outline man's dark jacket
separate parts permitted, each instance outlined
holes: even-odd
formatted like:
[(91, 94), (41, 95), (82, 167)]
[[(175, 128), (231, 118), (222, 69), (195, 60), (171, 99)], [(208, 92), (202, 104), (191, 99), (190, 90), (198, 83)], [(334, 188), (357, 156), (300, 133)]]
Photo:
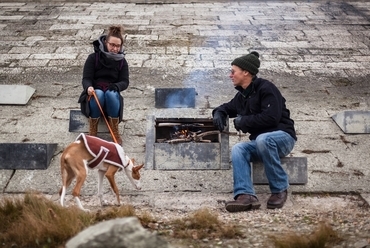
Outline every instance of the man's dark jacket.
[(294, 126), (294, 122), (290, 117), (290, 111), (286, 108), (285, 99), (275, 85), (269, 81), (264, 79), (255, 77), (250, 85), (249, 85), (245, 91), (242, 87), (234, 87), (239, 91), (231, 101), (223, 104), (213, 110), (212, 115), (218, 110), (225, 118), (227, 115), (231, 118), (237, 117), (238, 115), (242, 116), (240, 125), (243, 132), (250, 134), (250, 139), (255, 140), (259, 134), (280, 130), (289, 133), (296, 141), (297, 139)]

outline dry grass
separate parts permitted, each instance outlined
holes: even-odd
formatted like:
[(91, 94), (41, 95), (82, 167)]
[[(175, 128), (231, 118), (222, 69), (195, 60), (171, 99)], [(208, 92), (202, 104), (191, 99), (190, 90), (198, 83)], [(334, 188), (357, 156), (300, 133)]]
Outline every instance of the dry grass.
[(136, 215), (132, 206), (122, 206), (118, 208), (108, 208), (103, 211), (99, 211), (94, 213), (87, 213), (75, 207), (71, 207), (65, 208), (43, 197), (36, 194), (26, 194), (24, 198), (4, 198), (0, 203), (0, 243), (5, 247), (62, 247), (66, 241), (77, 234), (83, 229), (89, 226), (105, 220), (116, 218), (132, 216)]
[(188, 217), (173, 220), (168, 227), (174, 230), (173, 236), (176, 238), (181, 238), (202, 239), (206, 238), (210, 239), (215, 238), (224, 238), (228, 239), (242, 237), (242, 233), (239, 228), (234, 225), (229, 225), (221, 222), (218, 218), (217, 214), (212, 213), (209, 209), (204, 208), (194, 212)]
[(141, 223), (143, 227), (148, 228), (150, 228), (150, 223), (157, 223), (157, 221), (151, 214), (147, 212), (143, 212), (143, 213), (137, 215), (137, 216), (140, 220)]
[(230, 239), (242, 236), (238, 228), (233, 225), (227, 225), (219, 221), (218, 216), (207, 209), (201, 209), (197, 211), (185, 218), (177, 219), (166, 222), (158, 221), (148, 212), (142, 212), (137, 214), (132, 205), (125, 205), (118, 207), (110, 207), (92, 212), (84, 212), (74, 206), (68, 207), (63, 207), (47, 199), (43, 196), (35, 193), (28, 193), (23, 198), (5, 197), (0, 202), (0, 244), (4, 247), (41, 247), (45, 248), (54, 247), (64, 247), (65, 243), (71, 238), (87, 227), (106, 220), (131, 216), (137, 216), (144, 228), (157, 230), (160, 233), (176, 239), (189, 239), (194, 240), (206, 238), (223, 238)]
[(337, 234), (329, 224), (321, 223), (317, 229), (311, 234), (307, 236), (301, 234), (291, 233), (285, 235), (281, 235), (272, 237), (274, 243), (277, 248), (321, 248), (330, 247), (341, 240)]

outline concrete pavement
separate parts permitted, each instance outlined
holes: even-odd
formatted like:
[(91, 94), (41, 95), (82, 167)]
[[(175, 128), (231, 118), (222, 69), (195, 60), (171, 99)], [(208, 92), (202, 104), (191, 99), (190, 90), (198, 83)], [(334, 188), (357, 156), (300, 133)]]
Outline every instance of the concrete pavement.
[[(3, 193), (23, 193), (29, 190), (36, 190), (48, 194), (56, 194), (61, 184), (59, 165), (60, 154), (66, 145), (74, 140), (78, 134), (68, 132), (69, 110), (80, 108), (77, 102), (81, 89), (82, 67), (88, 54), (93, 51), (91, 44), (110, 24), (122, 24), (127, 34), (125, 48), (130, 70), (130, 86), (123, 94), (125, 101), (124, 122), (120, 124), (126, 153), (140, 162), (145, 162), (145, 138), (147, 126), (146, 117), (151, 114), (160, 117), (176, 117), (209, 118), (213, 108), (231, 99), (235, 92), (228, 77), (228, 71), (232, 60), (253, 50), (260, 52), (261, 64), (259, 76), (269, 79), (277, 85), (284, 95), (296, 125), (298, 141), (291, 156), (308, 157), (308, 184), (291, 186), (290, 192), (315, 192), (358, 193), (370, 200), (369, 134), (347, 135), (332, 121), (331, 116), (344, 110), (369, 110), (370, 83), (368, 78), (370, 63), (370, 1), (337, 1), (333, 2), (309, 1), (239, 1), (228, 1), (161, 4), (157, 3), (81, 2), (24, 2), (0, 2), (0, 84), (29, 85), (37, 90), (26, 106), (2, 105), (0, 119), (0, 139), (2, 143), (59, 143), (48, 170), (1, 170), (0, 175), (0, 186)], [(172, 192), (181, 194), (185, 192), (221, 194), (226, 198), (231, 198), (232, 186), (232, 170), (192, 170), (170, 171), (145, 170), (142, 177), (143, 189), (140, 193), (155, 201), (155, 193)], [(160, 87), (194, 87), (197, 93), (195, 109), (155, 109), (154, 89)], [(96, 177), (91, 173), (82, 194), (94, 194), (96, 190)], [(123, 194), (136, 195), (125, 176), (121, 174), (116, 178), (125, 182), (120, 189)], [(268, 193), (268, 186), (256, 186), (258, 194)], [(239, 139), (235, 136), (230, 136), (230, 147)]]

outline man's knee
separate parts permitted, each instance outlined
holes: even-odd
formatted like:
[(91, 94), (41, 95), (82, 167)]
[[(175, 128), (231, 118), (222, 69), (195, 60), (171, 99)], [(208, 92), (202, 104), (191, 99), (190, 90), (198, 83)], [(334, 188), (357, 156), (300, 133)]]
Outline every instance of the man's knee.
[(269, 143), (273, 142), (273, 138), (272, 140), (269, 134), (270, 133), (262, 133), (264, 134), (260, 134), (256, 139), (256, 144), (258, 148), (262, 148), (266, 147)]
[(231, 149), (232, 154), (235, 153), (241, 152), (242, 150), (242, 143), (237, 143), (232, 147), (232, 151)]

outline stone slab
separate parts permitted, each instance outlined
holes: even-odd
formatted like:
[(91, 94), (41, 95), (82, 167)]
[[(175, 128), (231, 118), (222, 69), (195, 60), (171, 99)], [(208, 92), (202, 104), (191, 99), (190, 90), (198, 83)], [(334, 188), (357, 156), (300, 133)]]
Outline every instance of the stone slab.
[(195, 94), (196, 96), (195, 88), (158, 88), (156, 89), (155, 90), (155, 107), (158, 108), (194, 108), (195, 106)]
[[(89, 132), (89, 119), (85, 116), (82, 114), (80, 110), (70, 110), (69, 127), (69, 132), (81, 133), (85, 133)], [(109, 133), (109, 131), (105, 122), (104, 118), (100, 118), (98, 126), (98, 133)]]
[(34, 93), (35, 89), (29, 86), (25, 85), (0, 85), (0, 104), (6, 105), (26, 105)]
[[(283, 167), (287, 173), (289, 177), (289, 184), (305, 184), (308, 182), (307, 169), (307, 157), (285, 157), (281, 159), (282, 168)], [(268, 181), (265, 175), (264, 167), (261, 162), (253, 162), (252, 165), (252, 176), (254, 184), (268, 184)]]
[(335, 122), (341, 129), (344, 133), (351, 134), (365, 134), (370, 133), (370, 111), (344, 111), (336, 114), (332, 116), (332, 118)]
[(56, 143), (49, 144), (39, 143), (2, 143), (0, 146), (0, 169), (16, 169), (34, 170), (41, 169), (43, 170), (48, 168), (52, 157), (56, 149), (57, 145)]

